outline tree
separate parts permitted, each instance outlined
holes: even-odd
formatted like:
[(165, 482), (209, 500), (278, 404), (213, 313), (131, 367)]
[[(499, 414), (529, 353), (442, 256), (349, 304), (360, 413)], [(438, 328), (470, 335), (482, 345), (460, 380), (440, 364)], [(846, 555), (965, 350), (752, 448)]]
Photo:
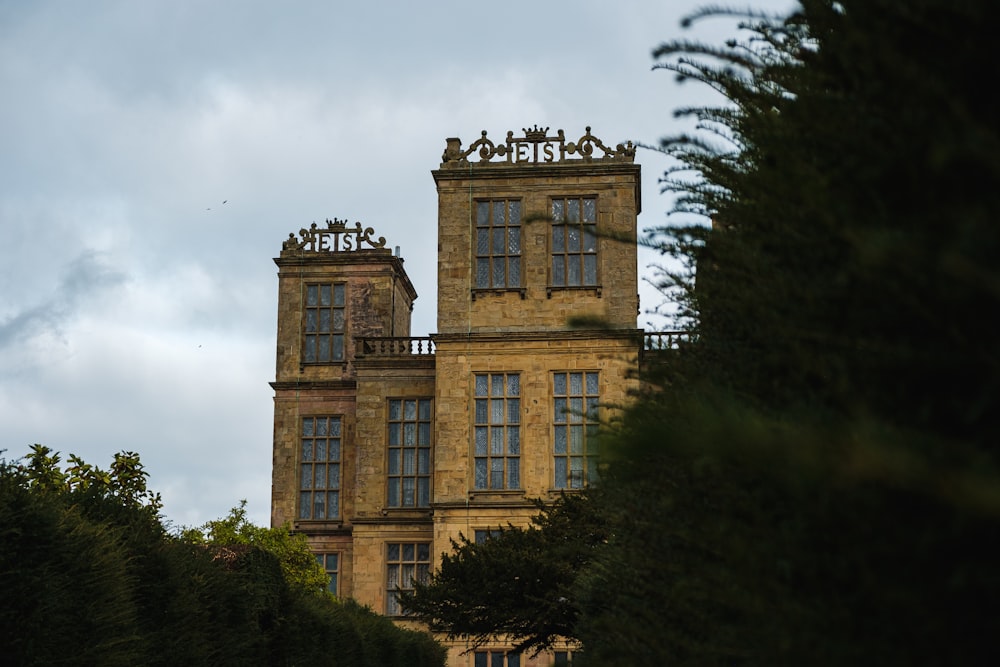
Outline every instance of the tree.
[(427, 583), (415, 582), (413, 592), (400, 591), (400, 602), (408, 614), (429, 624), (432, 630), (445, 633), (451, 638), (472, 638), (475, 648), (500, 636), (517, 642), (515, 650), (539, 652), (561, 639), (574, 637), (579, 607), (574, 595), (576, 578), (607, 540), (607, 526), (585, 495), (564, 495), (548, 507), (539, 502), (539, 514), (532, 519), (532, 525), (524, 529), (508, 526), (478, 543), (462, 535), (452, 543), (453, 552), (442, 556), (440, 567)]

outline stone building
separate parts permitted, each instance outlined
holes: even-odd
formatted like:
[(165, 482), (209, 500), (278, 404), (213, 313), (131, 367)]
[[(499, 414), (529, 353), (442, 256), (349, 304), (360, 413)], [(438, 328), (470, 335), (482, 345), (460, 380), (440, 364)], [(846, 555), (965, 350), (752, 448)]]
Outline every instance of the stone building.
[[(371, 229), (335, 219), (288, 236), (276, 261), (279, 281), (272, 496), (272, 525), (288, 523), (305, 535), (331, 576), (331, 589), (393, 617), (401, 615), (394, 591), (427, 574), (460, 533), (478, 540), (502, 524), (526, 525), (535, 511), (531, 498), (552, 499), (564, 491), (580, 488), (597, 477), (596, 427), (631, 390), (645, 335), (636, 328), (638, 301), (635, 233), (640, 204), (640, 173), (631, 144), (608, 148), (588, 131), (576, 142), (538, 126), (494, 144), (486, 134), (464, 149), (459, 139), (448, 139), (440, 167), (432, 172), (439, 192), (437, 333), (425, 338), (410, 337), (410, 316), (416, 294), (402, 262)], [(557, 655), (517, 656), (501, 644), (464, 655), (465, 644), (451, 647), (450, 665), (548, 665), (569, 656), (570, 646)]]

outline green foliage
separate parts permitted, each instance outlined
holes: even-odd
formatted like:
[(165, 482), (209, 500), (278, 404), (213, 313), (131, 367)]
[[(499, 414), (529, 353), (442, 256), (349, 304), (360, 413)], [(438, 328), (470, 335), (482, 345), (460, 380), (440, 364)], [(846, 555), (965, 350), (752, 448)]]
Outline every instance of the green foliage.
[(452, 544), (453, 552), (442, 556), (440, 567), (427, 584), (415, 583), (414, 593), (400, 592), (400, 602), (413, 617), (427, 622), (434, 630), (447, 633), (450, 638), (471, 638), (477, 647), (499, 636), (507, 636), (516, 641), (518, 651), (532, 650), (536, 652), (549, 647), (559, 638), (572, 636), (579, 611), (573, 589), (577, 576), (607, 540), (607, 527), (586, 496), (563, 496), (550, 506), (539, 505), (540, 512), (526, 530), (510, 526), (478, 544), (463, 536)]
[(67, 469), (61, 469), (59, 454), (37, 444), (21, 464), (0, 459), (0, 616), (0, 652), (11, 665), (115, 665), (186, 666), (323, 665), (335, 666), (444, 665), (444, 650), (429, 635), (395, 628), (392, 622), (354, 604), (341, 604), (322, 590), (326, 579), (301, 537), (290, 535), (286, 529), (259, 528), (248, 523), (243, 503), (223, 519), (176, 537), (167, 532), (159, 519), (160, 497), (146, 488), (146, 474), (136, 454), (117, 454), (110, 470), (105, 472), (71, 455)]
[(253, 547), (273, 555), (279, 563), (285, 580), (289, 585), (304, 592), (318, 592), (326, 590), (330, 579), (309, 549), (305, 534), (292, 534), (287, 525), (273, 528), (257, 526), (248, 521), (246, 509), (246, 501), (242, 500), (238, 506), (231, 509), (228, 517), (208, 522), (199, 529), (188, 529), (181, 532), (182, 538), (196, 544), (212, 545), (216, 547), (239, 545)]

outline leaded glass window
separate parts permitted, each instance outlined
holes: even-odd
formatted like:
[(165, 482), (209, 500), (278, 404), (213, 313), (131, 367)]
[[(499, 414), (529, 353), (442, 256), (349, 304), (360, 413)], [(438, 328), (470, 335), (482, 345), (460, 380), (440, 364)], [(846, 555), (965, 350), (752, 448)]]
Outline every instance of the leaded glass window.
[(319, 363), (344, 360), (345, 356), (344, 348), (346, 284), (310, 284), (305, 286), (305, 298), (302, 361), (306, 363)]
[(584, 286), (597, 286), (597, 201), (596, 197), (575, 197), (552, 199), (551, 274), (551, 285), (561, 287)]
[(520, 375), (516, 373), (484, 373), (475, 375), (474, 426), (474, 489), (517, 489), (521, 487), (520, 468)]
[(387, 574), (386, 578), (387, 594), (386, 599), (387, 603), (386, 612), (390, 616), (398, 616), (403, 614), (398, 599), (398, 591), (412, 591), (414, 580), (423, 583), (428, 582), (430, 571), (430, 542), (420, 542), (418, 543), (387, 543), (386, 548), (386, 560)]
[(337, 416), (302, 417), (301, 443), (300, 450), (299, 499), (298, 518), (305, 520), (325, 520), (338, 518), (340, 513), (339, 494), (341, 483), (341, 417)]
[(554, 488), (580, 488), (597, 480), (597, 469), (598, 457), (597, 442), (599, 394), (599, 374), (595, 372), (557, 372), (553, 374), (554, 440)]
[(431, 398), (418, 399), (389, 399), (388, 437), (388, 495), (387, 506), (392, 507), (428, 507), (430, 502), (431, 456), (432, 435), (431, 420)]
[(339, 572), (340, 558), (340, 553), (321, 553), (316, 555), (317, 562), (329, 577), (328, 589), (334, 596), (338, 595)]
[(476, 202), (475, 257), (475, 287), (480, 289), (521, 287), (521, 202), (517, 200), (486, 200)]

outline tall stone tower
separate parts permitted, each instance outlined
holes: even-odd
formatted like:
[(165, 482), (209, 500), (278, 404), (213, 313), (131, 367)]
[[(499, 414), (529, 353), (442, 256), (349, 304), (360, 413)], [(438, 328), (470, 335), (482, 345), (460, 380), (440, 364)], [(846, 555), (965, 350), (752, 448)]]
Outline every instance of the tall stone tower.
[[(459, 139), (448, 139), (440, 167), (433, 172), (438, 194), (438, 332), (427, 339), (409, 337), (410, 310), (416, 295), (401, 262), (371, 236), (372, 230), (335, 221), (290, 235), (278, 259), (279, 297), (272, 520), (303, 532), (333, 578), (330, 588), (407, 623), (397, 603), (395, 591), (428, 574), (459, 533), (480, 540), (502, 525), (526, 525), (535, 511), (533, 499), (551, 500), (600, 478), (596, 432), (633, 389), (643, 333), (637, 329), (636, 219), (640, 208), (640, 170), (630, 144), (608, 148), (588, 130), (578, 141), (567, 141), (563, 132), (534, 127), (495, 143), (485, 133), (465, 149)], [(450, 665), (545, 665), (568, 656), (573, 647), (534, 659), (514, 653), (501, 641), (464, 655), (465, 644), (451, 646)]]

